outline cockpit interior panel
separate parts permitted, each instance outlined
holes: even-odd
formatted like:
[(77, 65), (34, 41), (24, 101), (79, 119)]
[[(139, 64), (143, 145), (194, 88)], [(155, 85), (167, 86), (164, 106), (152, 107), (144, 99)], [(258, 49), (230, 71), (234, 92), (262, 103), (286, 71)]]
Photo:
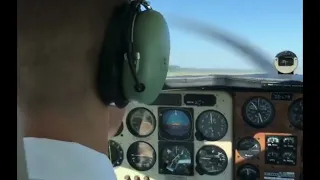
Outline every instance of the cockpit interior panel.
[(246, 180), (269, 179), (287, 179), (298, 180), (302, 177), (303, 165), (302, 153), (303, 133), (303, 93), (255, 91), (251, 92), (245, 91), (238, 92), (217, 90), (202, 90), (197, 91), (193, 90), (163, 90), (153, 104), (148, 105), (132, 102), (126, 107), (126, 112), (122, 124), (117, 133), (109, 142), (109, 157), (114, 166), (117, 179), (136, 180), (191, 180), (195, 179), (208, 180)]
[(110, 140), (109, 157), (114, 164), (116, 174), (118, 179), (170, 180), (181, 179), (194, 179), (211, 180), (213, 177), (218, 180), (231, 180), (233, 175), (233, 162), (234, 162), (232, 145), (233, 135), (233, 103), (232, 96), (228, 93), (221, 91), (213, 91), (209, 92), (197, 91), (163, 91), (152, 105), (148, 105), (132, 102), (126, 108), (126, 113), (124, 117), (122, 131)]
[(303, 133), (303, 95), (299, 93), (255, 92), (236, 92), (234, 98), (234, 133), (234, 150), (235, 160), (234, 165), (235, 175), (234, 179), (240, 180), (252, 177), (264, 179), (299, 179), (303, 165), (301, 153), (302, 149)]

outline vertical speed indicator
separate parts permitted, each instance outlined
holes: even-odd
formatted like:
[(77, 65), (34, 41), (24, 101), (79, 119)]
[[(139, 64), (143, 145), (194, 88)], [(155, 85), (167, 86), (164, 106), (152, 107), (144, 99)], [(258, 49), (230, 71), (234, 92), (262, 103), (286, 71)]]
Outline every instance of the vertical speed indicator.
[(196, 169), (199, 174), (216, 175), (217, 175), (223, 172), (227, 168), (228, 164), (228, 159), (227, 155), (223, 149), (217, 146), (213, 145), (207, 145), (200, 148), (197, 153), (196, 158), (197, 165)]

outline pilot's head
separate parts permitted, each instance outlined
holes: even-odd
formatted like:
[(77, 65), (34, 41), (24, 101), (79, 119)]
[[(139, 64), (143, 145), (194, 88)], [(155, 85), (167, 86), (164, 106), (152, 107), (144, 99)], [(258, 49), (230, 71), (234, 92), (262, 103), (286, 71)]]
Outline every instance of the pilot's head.
[(20, 110), (26, 118), (25, 126), (26, 136), (47, 137), (57, 139), (68, 136), (71, 140), (79, 132), (88, 135), (93, 130), (105, 129), (105, 133), (109, 132), (109, 136), (113, 135), (120, 125), (124, 111), (115, 107), (107, 107), (100, 99), (97, 90), (97, 80), (99, 57), (108, 23), (116, 7), (128, 0), (86, 0), (82, 1), (70, 0), (18, 0), (17, 22), (18, 44), (17, 50), (18, 58), (18, 106)]
[[(146, 1), (108, 0), (86, 0), (82, 1), (68, 0), (18, 0), (18, 107), (24, 113), (26, 121), (26, 133), (35, 136), (48, 137), (59, 139), (65, 138), (73, 139), (83, 134), (83, 141), (88, 141), (90, 135), (91, 139), (111, 136), (115, 134), (120, 125), (124, 112), (123, 108), (131, 101), (136, 101), (147, 104), (155, 100), (163, 86), (168, 71), (170, 48), (170, 40), (169, 29), (163, 16), (158, 12), (152, 9)], [(146, 11), (141, 11), (140, 6), (145, 6)]]

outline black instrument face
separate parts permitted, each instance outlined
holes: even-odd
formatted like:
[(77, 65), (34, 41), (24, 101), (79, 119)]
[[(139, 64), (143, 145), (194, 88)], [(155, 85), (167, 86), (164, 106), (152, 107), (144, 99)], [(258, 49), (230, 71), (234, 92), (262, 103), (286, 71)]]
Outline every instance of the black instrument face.
[(289, 120), (292, 126), (293, 126), (298, 129), (302, 130), (303, 128), (303, 101), (302, 99), (298, 99), (291, 104), (289, 108)]
[(281, 154), (282, 158), (281, 156), (282, 161), (281, 163), (285, 165), (296, 165), (296, 152), (291, 150), (289, 150), (282, 152), (282, 156)]
[(124, 154), (123, 150), (120, 145), (116, 142), (112, 140), (109, 140), (108, 155), (108, 156), (114, 167), (120, 166), (122, 163), (124, 158)]
[(114, 136), (118, 136), (122, 133), (123, 129), (123, 124), (122, 122), (118, 130)]
[(165, 146), (161, 148), (159, 159), (159, 174), (168, 174), (175, 175), (192, 176), (193, 174), (193, 154), (188, 147), (187, 147), (183, 145), (176, 145), (172, 144), (170, 145), (163, 145)]
[(251, 137), (247, 137), (240, 139), (237, 145), (237, 150), (242, 158), (246, 159), (250, 159), (256, 157), (260, 154), (261, 150), (261, 148), (260, 144), (255, 138)]
[(295, 136), (266, 136), (265, 153), (265, 163), (268, 164), (283, 165), (290, 166), (294, 166), (296, 165), (297, 155), (297, 137)]
[(262, 97), (255, 97), (255, 98), (248, 100), (244, 105), (242, 111), (243, 116), (245, 121), (250, 125), (256, 128), (262, 128), (266, 126), (272, 122), (274, 118), (275, 112), (275, 111), (274, 107), (270, 101)]
[(228, 158), (224, 150), (217, 146), (213, 145), (206, 145), (208, 146), (204, 146), (199, 149), (196, 156), (197, 168), (196, 168), (199, 174), (216, 175), (220, 174), (221, 173), (227, 168), (228, 164)]
[[(204, 141), (205, 140), (212, 141), (216, 141), (222, 139), (226, 134), (228, 130), (228, 124), (227, 120), (223, 114), (217, 111), (213, 110), (208, 110), (210, 111), (205, 111), (201, 113), (197, 119), (196, 124), (196, 128), (200, 133)], [(200, 140), (199, 137), (198, 140)]]
[(159, 116), (159, 140), (183, 140), (192, 141), (194, 136), (193, 135), (193, 109), (191, 108), (158, 108)]
[(149, 110), (145, 108), (136, 108), (132, 110), (131, 110), (127, 117), (126, 124), (127, 122), (128, 131), (129, 129), (130, 133), (137, 137), (146, 137), (152, 134), (154, 131), (156, 127), (156, 120), (152, 112)]
[(266, 159), (265, 157), (266, 164), (280, 164), (281, 162), (280, 163), (281, 156), (279, 151), (273, 150), (268, 150), (266, 153)]
[(156, 153), (153, 147), (148, 143), (141, 141), (137, 141), (139, 142), (134, 142), (134, 143), (130, 145), (127, 151), (127, 160), (131, 167), (139, 171), (145, 171), (151, 169), (154, 165), (156, 161)]
[(241, 180), (259, 180), (260, 178), (260, 174), (259, 169), (255, 166), (250, 164), (246, 164), (242, 166), (238, 169), (237, 174), (238, 178)]
[(266, 138), (267, 142), (267, 146), (268, 148), (270, 144), (270, 146), (279, 147), (280, 145), (279, 146), (280, 142), (281, 144), (280, 139), (278, 136), (267, 136)]

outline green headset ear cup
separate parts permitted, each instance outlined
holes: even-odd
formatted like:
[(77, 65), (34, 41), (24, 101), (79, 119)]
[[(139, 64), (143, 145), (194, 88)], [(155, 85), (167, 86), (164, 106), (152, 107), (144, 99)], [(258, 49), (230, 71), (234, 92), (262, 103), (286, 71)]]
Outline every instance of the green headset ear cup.
[(128, 63), (124, 62), (123, 77), (123, 91), (126, 98), (131, 101), (137, 101), (141, 103), (148, 104), (152, 103), (155, 100), (162, 89), (165, 82), (168, 70), (169, 65), (170, 47), (170, 38), (169, 29), (166, 21), (162, 14), (156, 11), (152, 10), (148, 10), (142, 12), (137, 15), (134, 25), (133, 40), (133, 49), (140, 54), (140, 59), (137, 63), (136, 73), (139, 81), (145, 85), (145, 90), (142, 92), (137, 92), (134, 88), (136, 83), (134, 80), (130, 71)]

